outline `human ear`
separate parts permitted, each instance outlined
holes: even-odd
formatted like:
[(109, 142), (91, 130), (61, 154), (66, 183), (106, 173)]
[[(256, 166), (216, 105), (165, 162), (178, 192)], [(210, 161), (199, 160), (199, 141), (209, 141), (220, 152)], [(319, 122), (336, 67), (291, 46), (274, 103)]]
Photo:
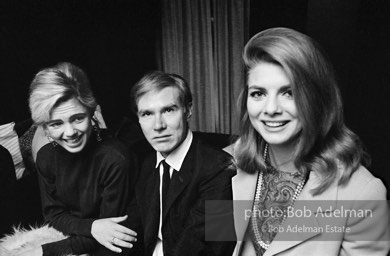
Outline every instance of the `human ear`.
[(97, 106), (93, 114), (91, 119), (100, 127), (98, 128), (106, 129), (107, 127), (107, 126), (104, 120), (101, 109), (100, 105), (97, 105)]
[(189, 103), (187, 107), (186, 113), (187, 117), (187, 121), (189, 121), (192, 115), (192, 103)]

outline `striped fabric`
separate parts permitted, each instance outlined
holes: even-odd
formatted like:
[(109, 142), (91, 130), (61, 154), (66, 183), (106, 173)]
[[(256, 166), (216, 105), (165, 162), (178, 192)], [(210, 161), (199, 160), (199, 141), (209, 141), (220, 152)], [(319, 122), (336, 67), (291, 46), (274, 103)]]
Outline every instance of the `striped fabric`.
[(0, 125), (0, 144), (4, 147), (11, 153), (13, 160), (15, 168), (17, 180), (21, 178), (25, 169), (22, 156), (21, 153), (19, 143), (18, 136), (14, 129), (15, 124), (16, 123), (12, 122), (11, 123)]

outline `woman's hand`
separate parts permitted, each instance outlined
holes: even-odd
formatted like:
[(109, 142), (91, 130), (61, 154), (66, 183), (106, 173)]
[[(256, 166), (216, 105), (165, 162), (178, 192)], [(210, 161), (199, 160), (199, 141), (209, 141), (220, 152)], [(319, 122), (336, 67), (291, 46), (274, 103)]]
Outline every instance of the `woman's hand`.
[(92, 224), (91, 233), (94, 238), (101, 244), (112, 251), (119, 253), (123, 251), (117, 246), (129, 248), (133, 246), (131, 242), (137, 242), (136, 236), (136, 232), (117, 223), (124, 222), (127, 218), (127, 214), (126, 216), (113, 218), (108, 218), (95, 220)]

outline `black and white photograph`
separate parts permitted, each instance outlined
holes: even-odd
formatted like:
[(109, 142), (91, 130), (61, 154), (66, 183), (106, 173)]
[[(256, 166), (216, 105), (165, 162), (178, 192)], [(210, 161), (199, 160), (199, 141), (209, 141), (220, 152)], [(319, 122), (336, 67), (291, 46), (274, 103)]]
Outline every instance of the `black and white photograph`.
[(161, 256), (196, 255), (224, 256), (319, 255), (327, 256), (362, 255), (390, 256), (390, 173), (387, 160), (390, 155), (390, 2), (385, 0), (4, 0), (0, 2), (0, 256), (129, 255)]

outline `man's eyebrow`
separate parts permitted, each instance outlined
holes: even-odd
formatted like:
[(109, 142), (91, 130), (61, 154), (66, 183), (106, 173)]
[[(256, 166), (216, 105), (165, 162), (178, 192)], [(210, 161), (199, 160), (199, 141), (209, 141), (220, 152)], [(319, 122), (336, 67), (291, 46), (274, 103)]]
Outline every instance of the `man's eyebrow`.
[[(163, 111), (170, 108), (179, 108), (179, 106), (175, 103), (171, 103), (173, 104), (168, 104), (158, 109), (160, 110), (157, 111)], [(148, 112), (152, 113), (156, 111), (155, 110), (145, 109), (140, 109), (136, 112), (139, 114), (143, 113)]]
[(137, 111), (138, 114), (148, 112), (152, 112), (149, 110), (145, 109), (141, 109)]
[(178, 105), (174, 103), (175, 104), (168, 105), (163, 107), (162, 109), (164, 110), (170, 108), (178, 108), (179, 106)]

